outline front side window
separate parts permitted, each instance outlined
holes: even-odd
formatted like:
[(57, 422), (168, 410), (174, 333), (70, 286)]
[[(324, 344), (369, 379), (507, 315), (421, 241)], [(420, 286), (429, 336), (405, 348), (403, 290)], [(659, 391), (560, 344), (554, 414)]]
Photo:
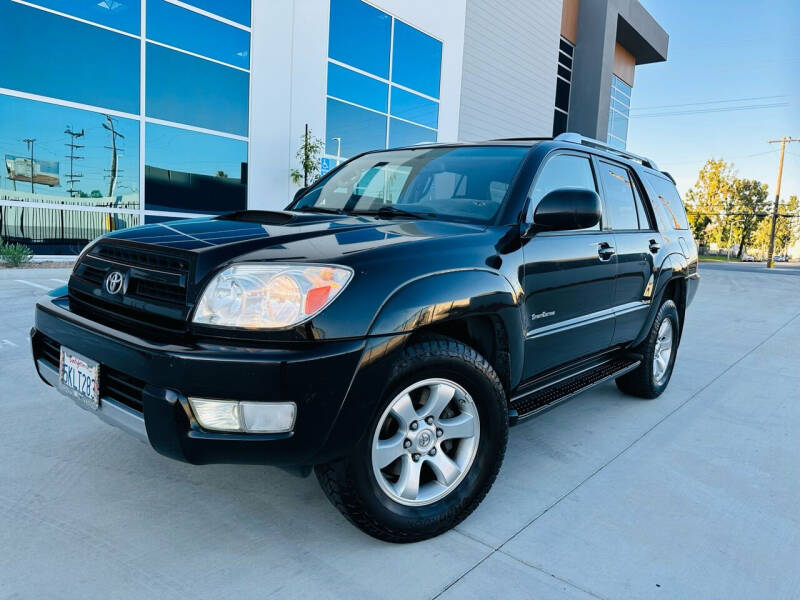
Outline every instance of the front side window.
[(483, 223), (489, 223), (498, 212), (506, 197), (509, 186), (529, 148), (513, 146), (487, 146), (463, 148), (424, 148), (372, 153), (353, 160), (327, 179), (320, 181), (291, 208), (298, 210), (342, 212), (350, 214), (374, 214), (382, 210), (399, 210), (427, 218)]
[[(610, 216), (611, 226), (617, 230), (634, 230), (639, 229), (639, 219), (634, 194), (637, 192), (629, 171), (623, 167), (600, 160), (600, 176), (604, 186), (606, 204)], [(647, 228), (646, 222), (642, 227)]]
[[(558, 154), (547, 161), (537, 177), (530, 195), (530, 203), (529, 218), (532, 218), (533, 212), (541, 199), (550, 192), (559, 189), (568, 188), (597, 191), (595, 180), (590, 160), (588, 157), (569, 154)], [(600, 229), (599, 223), (589, 229)]]

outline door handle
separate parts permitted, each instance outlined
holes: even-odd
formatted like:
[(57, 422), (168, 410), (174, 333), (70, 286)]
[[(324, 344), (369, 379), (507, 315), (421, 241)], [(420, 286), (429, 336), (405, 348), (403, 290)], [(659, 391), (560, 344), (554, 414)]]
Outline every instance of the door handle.
[(655, 254), (656, 253), (661, 249), (661, 245), (660, 244), (657, 240), (653, 239), (651, 239), (649, 245), (650, 252)]
[(602, 242), (598, 244), (598, 254), (601, 261), (606, 261), (610, 260), (615, 253), (614, 247), (607, 242)]

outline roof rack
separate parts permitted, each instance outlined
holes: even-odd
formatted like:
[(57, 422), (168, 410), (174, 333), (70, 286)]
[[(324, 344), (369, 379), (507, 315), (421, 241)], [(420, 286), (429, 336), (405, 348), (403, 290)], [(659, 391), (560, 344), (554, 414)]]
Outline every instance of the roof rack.
[(495, 142), (508, 142), (531, 141), (549, 141), (553, 139), (552, 137), (516, 137), (514, 138), (500, 138), (489, 140)]
[(649, 158), (618, 149), (608, 144), (595, 139), (586, 137), (576, 133), (567, 132), (559, 135), (553, 139), (556, 141), (569, 142), (599, 149), (616, 154), (625, 158), (639, 162), (644, 166), (657, 171), (659, 170), (655, 162)]

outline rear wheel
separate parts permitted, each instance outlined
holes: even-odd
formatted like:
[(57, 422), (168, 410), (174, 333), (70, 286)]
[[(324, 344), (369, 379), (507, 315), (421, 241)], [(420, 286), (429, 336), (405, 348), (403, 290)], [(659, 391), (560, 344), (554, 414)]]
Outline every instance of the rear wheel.
[(314, 468), (327, 496), (346, 518), (371, 536), (394, 542), (412, 542), (433, 537), (453, 527), (471, 513), (491, 487), (502, 461), (507, 440), (508, 416), (504, 391), (495, 372), (486, 360), (473, 349), (455, 340), (438, 336), (423, 340), (405, 349), (380, 400), (380, 409), (367, 434), (351, 456)]
[(672, 375), (680, 333), (679, 317), (676, 304), (669, 298), (663, 302), (655, 318), (648, 337), (634, 350), (643, 356), (642, 364), (636, 369), (616, 379), (617, 386), (622, 391), (628, 394), (649, 399), (658, 397), (666, 388)]

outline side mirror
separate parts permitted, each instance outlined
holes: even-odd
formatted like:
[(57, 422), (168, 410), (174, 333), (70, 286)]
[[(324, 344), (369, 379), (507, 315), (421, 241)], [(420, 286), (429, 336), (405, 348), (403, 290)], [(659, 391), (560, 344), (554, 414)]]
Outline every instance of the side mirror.
[(591, 190), (570, 188), (562, 188), (550, 192), (541, 199), (534, 212), (533, 219), (533, 226), (536, 230), (555, 231), (582, 229), (593, 227), (599, 223), (602, 213), (601, 202), (597, 193)]

